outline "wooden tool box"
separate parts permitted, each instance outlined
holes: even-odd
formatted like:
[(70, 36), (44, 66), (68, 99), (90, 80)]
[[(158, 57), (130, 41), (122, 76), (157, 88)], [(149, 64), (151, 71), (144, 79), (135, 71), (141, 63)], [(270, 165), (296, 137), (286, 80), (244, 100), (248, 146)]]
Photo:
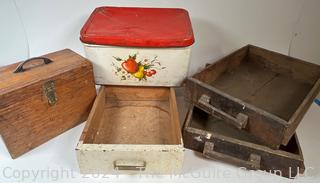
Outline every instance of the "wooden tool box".
[(95, 84), (93, 78), (93, 71), (91, 63), (71, 50), (66, 49), (38, 57), (34, 58), (18, 63), (5, 66), (0, 68), (0, 133), (12, 157), (16, 158), (45, 142), (71, 128), (86, 120), (96, 95)]
[(202, 71), (187, 79), (186, 83), (187, 93), (187, 98), (206, 112), (218, 116), (226, 122), (238, 128), (247, 132), (260, 139), (267, 145), (274, 149), (278, 149), (280, 145), (287, 145), (304, 115), (320, 90), (320, 66), (267, 50), (254, 46), (248, 45), (212, 64), (207, 67)]

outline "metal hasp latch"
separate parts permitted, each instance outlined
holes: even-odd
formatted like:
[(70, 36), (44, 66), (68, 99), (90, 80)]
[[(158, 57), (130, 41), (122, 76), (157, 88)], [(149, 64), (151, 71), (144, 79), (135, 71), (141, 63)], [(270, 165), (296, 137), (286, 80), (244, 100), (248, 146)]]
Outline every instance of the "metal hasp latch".
[(52, 80), (50, 80), (46, 82), (43, 85), (43, 90), (44, 94), (46, 97), (48, 101), (48, 104), (51, 106), (55, 105), (57, 101), (55, 86), (55, 82)]

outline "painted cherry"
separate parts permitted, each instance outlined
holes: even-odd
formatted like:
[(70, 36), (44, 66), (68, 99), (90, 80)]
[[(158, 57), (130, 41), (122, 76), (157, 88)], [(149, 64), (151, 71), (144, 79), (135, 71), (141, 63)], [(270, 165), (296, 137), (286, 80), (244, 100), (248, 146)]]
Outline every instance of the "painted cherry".
[(146, 76), (151, 77), (152, 76), (151, 72), (146, 72)]
[(128, 59), (121, 64), (122, 68), (128, 72), (132, 74), (137, 72), (138, 70), (138, 65), (136, 61), (132, 58), (130, 58)]
[(156, 70), (153, 69), (150, 71), (151, 75), (155, 75), (156, 74)]

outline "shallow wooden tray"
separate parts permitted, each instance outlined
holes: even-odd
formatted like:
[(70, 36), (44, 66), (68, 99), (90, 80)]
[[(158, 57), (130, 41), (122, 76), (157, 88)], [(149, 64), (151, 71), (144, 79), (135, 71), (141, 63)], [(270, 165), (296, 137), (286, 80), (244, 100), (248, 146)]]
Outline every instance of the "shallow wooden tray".
[(266, 146), (260, 141), (253, 137), (252, 135), (226, 124), (223, 120), (208, 114), (197, 107), (192, 105), (187, 116), (183, 131), (184, 147), (203, 153), (205, 157), (218, 160), (249, 169), (257, 170), (258, 169), (264, 170), (271, 173), (290, 178), (294, 178), (298, 173), (303, 173), (305, 168), (304, 166), (302, 153), (296, 134), (291, 138), (286, 146), (280, 146), (280, 150), (274, 150)]
[(101, 86), (99, 93), (97, 97), (85, 128), (76, 149), (81, 173), (150, 173), (165, 174), (177, 172), (181, 168), (183, 159), (183, 147), (177, 109), (176, 98), (174, 89), (167, 88), (145, 87)]
[(227, 122), (254, 135), (262, 140), (271, 147), (277, 149), (281, 144), (286, 145), (294, 133), (303, 116), (318, 93), (320, 89), (320, 66), (253, 46), (249, 45), (238, 50), (206, 68), (187, 80), (187, 96), (195, 103), (200, 104), (200, 108), (209, 113), (214, 113)]

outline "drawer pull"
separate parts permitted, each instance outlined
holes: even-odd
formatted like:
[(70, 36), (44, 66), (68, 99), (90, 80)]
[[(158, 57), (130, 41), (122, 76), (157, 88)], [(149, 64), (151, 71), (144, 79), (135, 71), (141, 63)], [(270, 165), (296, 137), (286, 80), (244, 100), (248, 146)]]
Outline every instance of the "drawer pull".
[(260, 169), (261, 157), (260, 155), (254, 154), (252, 153), (247, 161), (245, 160), (239, 159), (239, 158), (228, 155), (215, 151), (214, 147), (214, 143), (210, 142), (206, 142), (204, 147), (203, 154), (206, 157), (210, 159), (212, 159), (221, 160), (229, 163), (232, 164), (249, 169), (255, 170)]
[(199, 98), (198, 103), (200, 107), (205, 107), (205, 109), (209, 110), (210, 113), (215, 115), (223, 119), (227, 122), (236, 127), (239, 129), (242, 129), (246, 127), (248, 120), (248, 116), (242, 113), (238, 113), (236, 117), (234, 117), (215, 107), (210, 104), (210, 102), (211, 98), (207, 95), (204, 94)]
[(144, 171), (146, 167), (146, 163), (145, 161), (135, 160), (117, 160), (115, 161), (114, 162), (114, 169), (117, 170), (127, 170), (140, 171)]

